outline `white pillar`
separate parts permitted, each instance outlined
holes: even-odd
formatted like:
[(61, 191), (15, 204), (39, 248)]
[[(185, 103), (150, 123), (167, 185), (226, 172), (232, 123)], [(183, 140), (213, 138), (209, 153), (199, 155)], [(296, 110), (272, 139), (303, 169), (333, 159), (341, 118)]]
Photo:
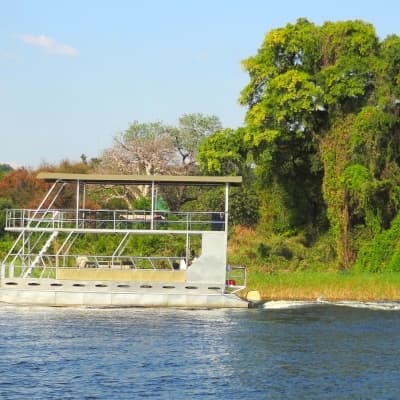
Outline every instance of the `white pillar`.
[(83, 192), (82, 207), (84, 210), (86, 207), (86, 185), (84, 182), (83, 187)]
[(229, 183), (226, 183), (225, 186), (225, 211), (224, 209), (225, 215), (225, 231), (227, 234), (228, 230), (228, 219), (229, 201)]
[(81, 181), (77, 180), (76, 189), (76, 228), (80, 227), (79, 226), (78, 220), (79, 218), (79, 211), (80, 193), (80, 182)]
[(152, 181), (151, 192), (151, 222), (150, 226), (152, 231), (154, 227), (154, 206), (155, 206), (154, 202), (155, 190), (155, 186), (154, 181)]

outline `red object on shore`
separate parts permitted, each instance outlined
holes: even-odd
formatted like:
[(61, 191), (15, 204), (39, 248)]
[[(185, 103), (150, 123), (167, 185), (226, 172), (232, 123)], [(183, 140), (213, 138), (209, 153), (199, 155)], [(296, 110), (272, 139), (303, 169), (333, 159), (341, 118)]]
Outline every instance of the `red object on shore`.
[(234, 286), (236, 285), (236, 281), (232, 279), (228, 279), (230, 280), (226, 280), (226, 285), (230, 286)]

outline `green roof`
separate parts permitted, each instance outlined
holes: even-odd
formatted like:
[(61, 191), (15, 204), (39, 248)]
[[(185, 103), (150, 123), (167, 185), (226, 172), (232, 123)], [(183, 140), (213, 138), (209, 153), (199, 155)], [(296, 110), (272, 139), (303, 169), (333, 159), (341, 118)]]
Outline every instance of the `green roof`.
[(196, 176), (162, 175), (120, 175), (86, 174), (65, 173), (51, 172), (40, 172), (37, 176), (37, 178), (50, 182), (60, 181), (65, 182), (78, 182), (96, 184), (107, 184), (130, 185), (152, 184), (153, 182), (158, 185), (162, 184), (167, 185), (175, 184), (190, 185), (220, 185), (228, 183), (234, 185), (238, 185), (242, 183), (242, 176)]

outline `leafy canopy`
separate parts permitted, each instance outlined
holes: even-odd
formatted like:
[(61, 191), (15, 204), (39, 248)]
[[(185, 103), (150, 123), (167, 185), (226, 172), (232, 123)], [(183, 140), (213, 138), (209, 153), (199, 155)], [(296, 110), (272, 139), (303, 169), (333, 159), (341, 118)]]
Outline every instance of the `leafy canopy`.
[(264, 223), (281, 231), (295, 231), (309, 225), (317, 229), (328, 225), (336, 241), (336, 251), (339, 263), (347, 268), (353, 261), (359, 246), (357, 240), (375, 235), (382, 229), (387, 228), (399, 209), (400, 163), (399, 121), (400, 107), (400, 38), (392, 34), (381, 42), (371, 24), (359, 20), (323, 23), (320, 27), (304, 19), (299, 19), (294, 23), (268, 32), (256, 54), (243, 61), (243, 67), (251, 79), (241, 92), (240, 103), (247, 108), (244, 127), (237, 130), (220, 132), (210, 137), (201, 145), (199, 157), (201, 166), (210, 172), (237, 171), (238, 167), (251, 160), (257, 173), (264, 214), (269, 216)]

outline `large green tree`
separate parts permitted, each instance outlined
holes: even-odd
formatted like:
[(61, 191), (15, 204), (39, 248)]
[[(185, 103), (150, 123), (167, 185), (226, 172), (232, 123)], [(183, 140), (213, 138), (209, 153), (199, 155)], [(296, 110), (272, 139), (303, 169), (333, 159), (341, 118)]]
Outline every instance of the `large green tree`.
[[(361, 21), (327, 22), (319, 27), (303, 18), (294, 23), (268, 32), (256, 55), (243, 61), (244, 68), (249, 74), (251, 80), (241, 93), (240, 102), (248, 108), (239, 146), (237, 135), (232, 135), (233, 148), (239, 147), (251, 154), (268, 198), (272, 204), (270, 212), (271, 222), (284, 218), (277, 226), (285, 229), (298, 228), (306, 225), (321, 226), (326, 217), (335, 239), (338, 262), (347, 268), (354, 260), (359, 238), (371, 238), (379, 231), (388, 227), (399, 207), (400, 159), (399, 130), (400, 38), (393, 35), (380, 42), (372, 25)], [(216, 165), (218, 161), (210, 159), (208, 165)], [(223, 159), (223, 155), (217, 154), (217, 159)]]

